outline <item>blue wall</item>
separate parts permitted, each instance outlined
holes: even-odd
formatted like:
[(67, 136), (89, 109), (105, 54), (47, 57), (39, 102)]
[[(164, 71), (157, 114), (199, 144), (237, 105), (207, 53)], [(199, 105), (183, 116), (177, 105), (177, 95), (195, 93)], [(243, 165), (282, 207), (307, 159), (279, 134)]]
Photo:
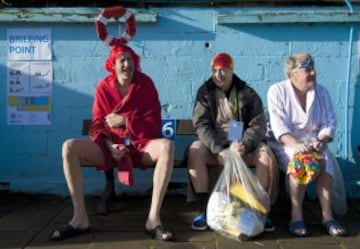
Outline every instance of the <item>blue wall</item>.
[[(156, 14), (156, 21), (137, 21), (137, 33), (130, 45), (136, 50), (141, 57), (142, 70), (152, 77), (158, 89), (163, 107), (163, 116), (170, 118), (191, 118), (193, 101), (198, 88), (210, 75), (210, 60), (216, 53), (225, 51), (231, 54), (235, 61), (235, 72), (259, 92), (266, 106), (266, 93), (269, 86), (273, 83), (284, 79), (283, 62), (288, 54), (305, 50), (314, 56), (318, 75), (318, 82), (325, 85), (330, 91), (335, 106), (338, 119), (337, 137), (331, 145), (331, 149), (337, 156), (343, 170), (348, 196), (353, 197), (360, 196), (358, 181), (360, 182), (359, 157), (357, 147), (360, 143), (360, 136), (356, 128), (360, 126), (359, 93), (359, 23), (353, 23), (348, 20), (334, 20), (330, 14), (325, 18), (315, 14), (321, 9), (283, 9), (298, 13), (305, 11), (315, 11), (310, 22), (291, 22), (296, 13), (288, 18), (282, 17), (277, 21), (261, 22), (262, 18), (248, 23), (234, 20), (227, 24), (223, 21), (219, 23), (218, 15), (240, 12), (256, 16), (258, 11), (277, 13), (273, 10), (254, 8), (245, 9), (227, 8), (152, 8), (144, 12)], [(59, 21), (53, 22), (41, 15), (33, 17), (32, 21), (22, 21), (14, 14), (9, 14), (7, 19), (0, 19), (0, 73), (2, 87), (0, 93), (0, 188), (6, 188), (6, 183), (10, 183), (10, 190), (68, 195), (62, 170), (61, 155), (61, 145), (66, 138), (81, 137), (82, 120), (91, 117), (92, 96), (96, 83), (106, 75), (103, 64), (110, 49), (96, 37), (92, 16), (90, 21), (84, 21), (81, 16), (74, 15), (72, 21)], [(52, 32), (53, 70), (52, 126), (7, 126), (6, 79), (6, 32), (7, 28), (50, 28)], [(91, 169), (85, 168), (85, 189), (87, 193), (100, 193), (103, 187), (103, 174)], [(136, 186), (130, 189), (118, 185), (118, 191), (142, 191), (150, 187), (152, 171), (136, 171)], [(184, 169), (174, 171), (173, 180), (186, 182), (187, 178)], [(118, 32), (116, 24), (108, 24), (108, 32), (114, 35)], [(181, 148), (185, 146), (185, 142), (180, 142), (176, 157), (181, 158)], [(345, 13), (349, 10), (345, 6), (335, 8), (340, 13)], [(353, 30), (353, 40), (349, 43), (351, 26)]]

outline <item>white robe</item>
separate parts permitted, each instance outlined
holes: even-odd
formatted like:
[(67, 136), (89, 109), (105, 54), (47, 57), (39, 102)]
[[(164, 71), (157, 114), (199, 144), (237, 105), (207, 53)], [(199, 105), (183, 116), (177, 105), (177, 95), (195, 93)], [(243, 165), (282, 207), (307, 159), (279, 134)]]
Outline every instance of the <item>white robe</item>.
[[(268, 112), (270, 123), (270, 127), (275, 139), (269, 141), (269, 144), (273, 151), (277, 159), (280, 168), (283, 172), (287, 172), (287, 165), (293, 156), (294, 152), (291, 148), (283, 145), (279, 140), (281, 136), (287, 133), (291, 133), (298, 140), (304, 142), (309, 142), (316, 139), (321, 135), (325, 135), (333, 138), (336, 130), (336, 117), (329, 93), (323, 86), (316, 84), (314, 88), (308, 92), (306, 102), (306, 113), (302, 108), (289, 79), (274, 84), (269, 88), (267, 97), (268, 101)], [(341, 215), (346, 213), (347, 208), (346, 201), (346, 195), (341, 171), (336, 159), (332, 154), (328, 148), (323, 153), (326, 163), (326, 172), (333, 177), (332, 203), (333, 211), (337, 214)]]
[[(289, 79), (272, 85), (268, 91), (268, 110), (270, 122), (270, 126), (276, 140), (270, 143), (271, 146), (278, 160), (281, 171), (286, 172), (288, 164), (294, 153), (292, 149), (283, 145), (277, 140), (283, 135), (289, 133), (301, 142), (310, 142), (315, 140), (319, 137), (323, 135), (333, 138), (336, 130), (336, 118), (331, 99), (328, 92), (323, 86), (316, 84), (314, 88), (308, 92), (306, 102), (306, 113), (302, 108)], [(333, 177), (333, 157), (328, 148), (324, 153), (326, 161), (326, 171)]]

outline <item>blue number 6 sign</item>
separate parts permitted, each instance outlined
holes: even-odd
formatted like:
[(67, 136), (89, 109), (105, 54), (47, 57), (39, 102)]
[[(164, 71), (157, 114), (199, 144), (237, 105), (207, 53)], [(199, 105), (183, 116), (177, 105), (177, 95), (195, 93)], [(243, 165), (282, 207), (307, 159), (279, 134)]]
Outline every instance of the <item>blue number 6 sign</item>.
[(165, 138), (172, 139), (170, 140), (175, 140), (176, 136), (176, 120), (174, 119), (162, 119), (162, 136)]

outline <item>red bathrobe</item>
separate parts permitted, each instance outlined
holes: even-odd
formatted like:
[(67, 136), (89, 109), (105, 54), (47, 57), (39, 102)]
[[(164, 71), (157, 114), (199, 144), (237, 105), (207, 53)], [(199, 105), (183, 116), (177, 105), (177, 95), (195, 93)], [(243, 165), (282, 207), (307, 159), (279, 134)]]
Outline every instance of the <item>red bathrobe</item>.
[[(119, 176), (121, 183), (128, 185), (132, 185), (133, 181), (132, 177), (133, 173), (132, 163), (133, 159), (129, 156), (125, 157), (121, 162), (115, 162), (105, 144), (104, 137), (108, 137), (113, 143), (120, 144), (124, 144), (124, 137), (130, 137), (131, 141), (131, 146), (138, 151), (142, 151), (148, 142), (153, 139), (161, 137), (161, 107), (157, 91), (151, 78), (141, 72), (135, 71), (127, 95), (122, 98), (118, 89), (115, 77), (109, 75), (97, 84), (95, 91), (95, 97), (93, 105), (93, 116), (92, 123), (89, 134), (92, 140), (100, 146), (105, 157), (105, 164), (98, 167), (99, 170), (105, 170), (117, 166), (121, 174)], [(110, 128), (105, 121), (105, 116), (112, 112), (127, 117), (126, 126), (117, 128)], [(141, 168), (147, 168), (143, 165), (135, 165)], [(139, 162), (141, 159), (134, 160)]]

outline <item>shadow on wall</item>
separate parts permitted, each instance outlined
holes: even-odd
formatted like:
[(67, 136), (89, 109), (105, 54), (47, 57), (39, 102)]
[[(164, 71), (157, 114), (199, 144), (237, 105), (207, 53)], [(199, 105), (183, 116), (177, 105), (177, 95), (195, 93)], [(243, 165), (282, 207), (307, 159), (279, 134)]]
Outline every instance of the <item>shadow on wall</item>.
[[(3, 90), (0, 94), (0, 98), (4, 99), (0, 105), (0, 114), (3, 118), (0, 121), (0, 146), (2, 150), (0, 157), (1, 164), (0, 171), (0, 183), (10, 183), (11, 190), (27, 192), (62, 193), (67, 192), (63, 175), (61, 160), (61, 147), (64, 140), (73, 137), (81, 138), (82, 120), (91, 116), (91, 109), (93, 98), (90, 94), (80, 92), (60, 85), (56, 82), (52, 82), (36, 79), (40, 75), (30, 75), (21, 68), (14, 69), (1, 66), (0, 71), (0, 77), (4, 79)], [(99, 176), (94, 169), (93, 172), (86, 173), (94, 176), (95, 181)], [(36, 120), (50, 121), (50, 124), (41, 125)], [(9, 117), (14, 121), (14, 125), (8, 124)], [(88, 89), (91, 94), (94, 89)]]

